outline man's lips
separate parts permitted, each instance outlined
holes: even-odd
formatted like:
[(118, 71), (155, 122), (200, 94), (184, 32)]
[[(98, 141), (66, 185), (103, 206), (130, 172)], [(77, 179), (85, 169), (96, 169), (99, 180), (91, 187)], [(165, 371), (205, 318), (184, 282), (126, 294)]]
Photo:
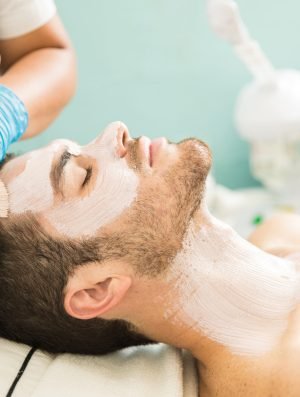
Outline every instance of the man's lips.
[(153, 164), (157, 158), (159, 154), (159, 152), (165, 148), (168, 143), (167, 139), (163, 137), (162, 137), (154, 139), (151, 143), (151, 148), (150, 146), (151, 151), (152, 163)]
[(167, 144), (167, 139), (162, 137), (158, 138), (157, 138), (152, 141), (147, 137), (143, 136), (139, 139), (141, 147), (141, 148), (145, 157), (151, 168), (154, 164), (156, 160), (160, 150)]

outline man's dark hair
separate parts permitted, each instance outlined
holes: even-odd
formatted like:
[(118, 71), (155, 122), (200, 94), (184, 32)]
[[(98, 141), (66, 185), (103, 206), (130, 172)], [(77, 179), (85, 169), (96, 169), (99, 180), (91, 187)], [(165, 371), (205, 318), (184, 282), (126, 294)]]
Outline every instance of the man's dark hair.
[(58, 353), (66, 352), (84, 354), (105, 354), (127, 346), (146, 344), (152, 342), (133, 330), (128, 322), (117, 320), (105, 320), (101, 319), (81, 320), (73, 318), (66, 313), (63, 303), (63, 292), (69, 277), (76, 267), (91, 262), (98, 261), (101, 250), (97, 238), (72, 240), (67, 238), (60, 238), (49, 235), (42, 227), (35, 216), (29, 213), (21, 216), (12, 215), (0, 221), (0, 336), (19, 342), (25, 343), (51, 352)]
[(120, 320), (115, 321), (99, 319), (81, 320), (73, 318), (66, 313), (63, 304), (63, 292), (68, 279), (75, 267), (98, 260), (99, 243), (96, 239), (75, 241), (54, 238), (46, 233), (34, 216), (28, 214), (16, 219), (4, 219), (0, 223), (0, 336), (53, 352), (68, 352), (86, 354), (104, 354), (128, 346), (148, 343), (147, 339), (131, 330), (129, 324)]

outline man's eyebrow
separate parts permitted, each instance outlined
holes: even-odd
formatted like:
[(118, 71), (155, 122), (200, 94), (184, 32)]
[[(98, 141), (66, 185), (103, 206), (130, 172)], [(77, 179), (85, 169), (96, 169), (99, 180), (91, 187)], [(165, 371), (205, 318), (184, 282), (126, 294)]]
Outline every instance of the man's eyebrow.
[(51, 171), (50, 176), (54, 192), (55, 193), (61, 193), (60, 182), (61, 178), (64, 168), (71, 157), (72, 155), (67, 147), (62, 153), (58, 159), (54, 164)]

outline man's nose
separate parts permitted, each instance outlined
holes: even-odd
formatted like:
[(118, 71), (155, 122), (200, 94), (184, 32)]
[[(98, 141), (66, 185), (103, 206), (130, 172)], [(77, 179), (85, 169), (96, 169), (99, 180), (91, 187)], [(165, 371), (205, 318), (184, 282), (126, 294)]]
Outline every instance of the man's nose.
[(125, 157), (127, 153), (127, 147), (128, 143), (131, 139), (128, 129), (124, 123), (120, 122), (120, 124), (117, 133), (117, 144), (116, 151), (117, 155), (121, 158)]
[(105, 128), (101, 134), (88, 145), (91, 151), (95, 150), (99, 145), (103, 148), (108, 149), (113, 149), (114, 154), (121, 158), (125, 156), (127, 152), (127, 147), (128, 143), (131, 139), (128, 129), (126, 125), (120, 121), (115, 122), (111, 123)]

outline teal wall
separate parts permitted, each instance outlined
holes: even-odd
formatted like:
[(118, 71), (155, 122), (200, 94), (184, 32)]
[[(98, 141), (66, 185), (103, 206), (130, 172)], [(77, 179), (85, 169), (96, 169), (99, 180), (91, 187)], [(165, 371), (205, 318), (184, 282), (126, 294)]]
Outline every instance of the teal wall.
[[(219, 39), (210, 31), (206, 18), (204, 0), (57, 0), (57, 6), (77, 52), (79, 72), (79, 84), (76, 96), (53, 125), (44, 134), (33, 140), (17, 145), (17, 149), (24, 150), (40, 146), (58, 137), (70, 138), (82, 143), (89, 142), (108, 122), (120, 119), (126, 123), (134, 136), (147, 135), (154, 137), (163, 135), (173, 140), (179, 140), (188, 136), (195, 135), (207, 141), (213, 149), (215, 176), (219, 182), (231, 187), (239, 187), (254, 184), (248, 169), (248, 145), (239, 139), (233, 125), (232, 116), (235, 100), (240, 89), (250, 78), (249, 74), (234, 56), (230, 47)], [(296, 0), (275, 1), (271, 0), (239, 0), (238, 4), (253, 36), (257, 38), (276, 66), (300, 68), (299, 42), (300, 38), (300, 3)]]

